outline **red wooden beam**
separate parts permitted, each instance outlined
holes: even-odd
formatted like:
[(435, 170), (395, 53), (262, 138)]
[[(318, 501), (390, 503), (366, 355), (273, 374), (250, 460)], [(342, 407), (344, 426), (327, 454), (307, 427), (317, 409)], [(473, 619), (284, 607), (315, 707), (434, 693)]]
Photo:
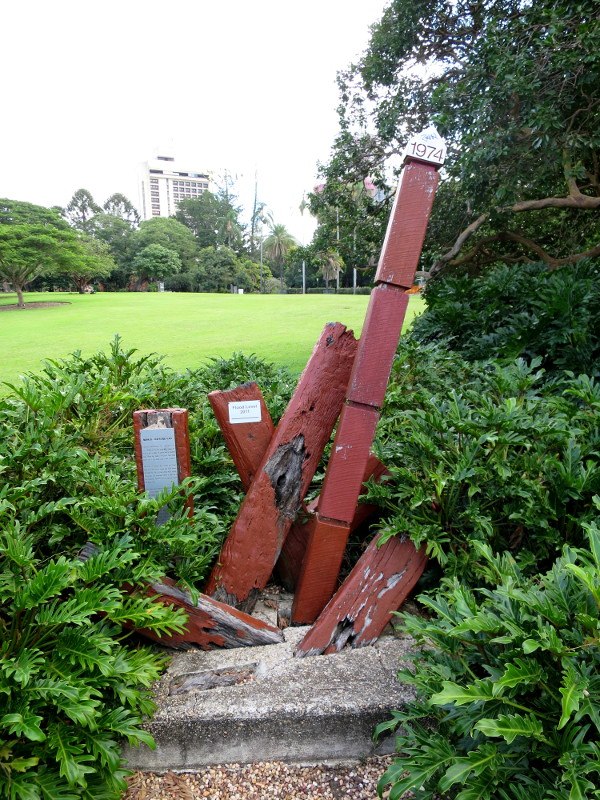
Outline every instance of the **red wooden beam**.
[(330, 323), (325, 328), (300, 379), (295, 392), (274, 434), (207, 585), (206, 593), (237, 607), (244, 602), (246, 609), (253, 606), (257, 592), (266, 585), (279, 555), (285, 538), (313, 477), (342, 405), (356, 350), (356, 341), (352, 333), (339, 323)]
[(232, 648), (273, 644), (285, 641), (281, 630), (263, 621), (205, 595), (201, 593), (196, 603), (171, 580), (164, 578), (161, 582), (150, 584), (146, 593), (151, 596), (156, 595), (158, 601), (166, 605), (184, 609), (189, 618), (184, 633), (174, 633), (168, 636), (161, 636), (152, 631), (137, 628), (136, 632), (154, 641), (175, 649), (180, 649), (186, 645), (194, 645), (206, 650), (221, 648), (227, 649)]
[[(208, 394), (208, 398), (230, 454), (240, 477), (243, 488), (247, 492), (268, 448), (275, 430), (272, 420), (259, 387), (255, 382), (250, 382), (226, 391), (213, 391)], [(246, 411), (248, 419), (243, 418)]]
[(417, 268), (434, 199), (439, 181), (439, 166), (418, 161), (411, 161), (404, 166), (401, 185), (395, 199), (375, 278), (376, 283), (383, 282), (410, 289), (414, 282), (414, 275)]
[[(282, 642), (284, 638), (281, 630), (259, 619), (200, 594), (196, 603), (186, 592), (178, 588), (173, 580), (165, 577), (160, 581), (140, 587), (125, 587), (131, 595), (141, 591), (145, 596), (156, 597), (156, 601), (168, 606), (184, 610), (188, 616), (185, 632), (161, 635), (152, 630), (133, 628), (129, 623), (124, 623), (124, 627), (164, 646), (176, 649), (188, 649), (191, 645), (206, 650), (217, 648), (231, 648), (272, 644)], [(100, 551), (97, 546), (88, 541), (79, 554), (79, 558), (84, 561), (96, 555)]]
[(381, 546), (377, 548), (376, 537), (362, 555), (340, 589), (326, 607), (296, 649), (296, 656), (304, 656), (339, 652), (344, 646), (359, 647), (370, 644), (377, 639), (391, 619), (393, 614), (406, 599), (421, 575), (427, 561), (424, 548), (417, 550), (410, 541), (394, 536)]
[(388, 226), (376, 277), (377, 286), (372, 292), (347, 394), (320, 497), (318, 514), (309, 531), (309, 539), (297, 586), (292, 613), (293, 623), (313, 622), (334, 593), (355, 507), (360, 493), (361, 482), (384, 397), (407, 306), (405, 291), (412, 286), (439, 177), (437, 165), (410, 160), (405, 166)]

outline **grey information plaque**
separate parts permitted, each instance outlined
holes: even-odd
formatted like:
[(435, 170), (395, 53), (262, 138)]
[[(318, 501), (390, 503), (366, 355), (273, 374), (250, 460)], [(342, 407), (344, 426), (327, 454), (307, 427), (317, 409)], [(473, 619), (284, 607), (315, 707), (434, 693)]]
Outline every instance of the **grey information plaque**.
[(175, 433), (173, 428), (147, 428), (141, 430), (140, 436), (145, 491), (153, 499), (162, 490), (179, 484), (178, 471), (175, 442)]

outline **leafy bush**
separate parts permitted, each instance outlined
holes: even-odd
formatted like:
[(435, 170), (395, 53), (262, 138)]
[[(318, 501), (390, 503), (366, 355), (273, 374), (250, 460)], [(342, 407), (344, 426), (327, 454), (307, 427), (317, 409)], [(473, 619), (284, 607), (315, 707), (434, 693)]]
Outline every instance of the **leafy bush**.
[(469, 359), (490, 359), (541, 358), (547, 378), (561, 377), (564, 372), (600, 376), (600, 260), (588, 260), (550, 272), (545, 265), (529, 264), (514, 266), (501, 265), (488, 270), (481, 276), (450, 276), (429, 282), (425, 294), (429, 309), (414, 322), (413, 333), (422, 342), (443, 341)]
[(145, 649), (131, 650), (119, 642), (124, 621), (162, 633), (185, 628), (185, 615), (140, 596), (129, 596), (123, 586), (158, 577), (139, 556), (129, 534), (113, 540), (86, 562), (61, 555), (48, 559), (45, 520), (77, 503), (72, 499), (60, 500), (17, 515), (15, 506), (4, 498), (0, 501), (2, 520), (0, 574), (0, 796), (14, 800), (37, 800), (43, 798), (117, 798), (125, 787), (119, 740), (125, 737), (132, 744), (154, 745), (151, 737), (141, 729), (142, 717), (153, 710), (148, 687), (159, 675), (165, 659)]
[[(57, 545), (74, 555), (89, 539), (98, 545), (125, 531), (134, 533), (138, 547), (144, 540), (144, 558), (150, 558), (172, 577), (195, 585), (204, 578), (240, 505), (241, 486), (207, 400), (207, 392), (249, 380), (258, 380), (276, 417), (284, 408), (294, 383), (289, 374), (253, 356), (234, 355), (231, 360), (220, 359), (205, 367), (178, 375), (166, 367), (157, 356), (134, 357), (135, 351), (124, 351), (118, 338), (112, 344), (110, 354), (99, 353), (87, 359), (76, 353), (64, 361), (48, 362), (40, 375), (30, 375), (0, 402), (0, 413), (8, 423), (0, 447), (8, 498), (26, 481), (31, 481), (27, 495), (27, 510), (20, 499), (19, 513), (65, 497), (78, 499), (48, 519), (47, 540), (50, 554)], [(165, 495), (164, 502), (174, 501), (173, 513), (167, 525), (156, 527), (147, 512), (150, 501), (137, 495), (131, 416), (137, 408), (162, 408), (167, 407), (189, 407), (192, 472), (195, 476), (186, 487), (194, 496), (196, 511), (192, 524), (174, 509), (181, 506), (178, 492)]]
[[(153, 710), (147, 688), (160, 672), (164, 658), (143, 649), (131, 650), (121, 643), (123, 622), (161, 632), (181, 629), (186, 617), (145, 598), (142, 587), (166, 574), (193, 589), (200, 588), (240, 503), (241, 487), (207, 401), (207, 391), (257, 379), (277, 419), (294, 385), (288, 373), (251, 356), (235, 355), (231, 360), (219, 359), (202, 369), (176, 375), (154, 355), (135, 359), (133, 350), (125, 351), (117, 337), (108, 352), (84, 358), (78, 353), (62, 361), (48, 362), (40, 375), (28, 375), (0, 404), (4, 425), (0, 448), (0, 684), (0, 796), (20, 800), (118, 797), (124, 786), (118, 739), (151, 744), (151, 738), (140, 729), (141, 717)], [(189, 407), (193, 476), (182, 489), (195, 497), (195, 516), (190, 524), (177, 487), (152, 500), (137, 493), (131, 418), (135, 408)], [(77, 555), (88, 541), (97, 546), (97, 553), (85, 563)], [(164, 503), (171, 507), (171, 518), (157, 527), (156, 514)]]
[(196, 275), (188, 272), (184, 272), (165, 277), (164, 282), (164, 287), (166, 291), (181, 292), (191, 292), (198, 291), (198, 281)]
[(409, 339), (399, 350), (378, 433), (378, 452), (392, 475), (386, 482), (371, 486), (368, 498), (383, 507), (385, 519), (382, 529), (382, 541), (394, 535), (408, 535), (416, 545), (424, 544), (447, 575), (459, 575), (468, 582), (479, 581), (480, 543), (488, 544), (496, 553), (509, 548), (525, 572), (545, 569), (565, 544), (581, 545), (581, 523), (589, 521), (592, 495), (600, 492), (600, 384), (585, 376), (565, 382), (563, 395), (545, 394), (540, 386), (544, 374), (536, 360), (529, 367), (521, 359), (509, 366), (471, 364), (437, 346), (420, 347)]
[(379, 791), (390, 785), (389, 800), (397, 800), (409, 789), (418, 800), (446, 797), (461, 800), (571, 800), (597, 797), (600, 766), (600, 527), (594, 521), (586, 525), (590, 549), (567, 547), (548, 573), (528, 580), (510, 555), (494, 557), (486, 544), (476, 544), (490, 584), (498, 583), (496, 588), (471, 591), (456, 580), (446, 580), (437, 596), (421, 598), (432, 618), (402, 615), (405, 628), (421, 646), (414, 658), (414, 669), (402, 671), (400, 677), (417, 687), (419, 698), (377, 729), (378, 734), (399, 728), (396, 746), (401, 755), (380, 779)]

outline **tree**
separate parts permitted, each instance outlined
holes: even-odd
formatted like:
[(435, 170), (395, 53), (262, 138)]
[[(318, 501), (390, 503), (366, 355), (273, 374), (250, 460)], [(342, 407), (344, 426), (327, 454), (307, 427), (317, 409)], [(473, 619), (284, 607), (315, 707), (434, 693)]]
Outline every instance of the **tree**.
[(65, 210), (64, 215), (72, 226), (80, 230), (85, 231), (90, 220), (96, 213), (101, 213), (102, 209), (98, 205), (89, 191), (82, 188), (75, 192)]
[(341, 129), (331, 160), (324, 171), (327, 186), (369, 174), (384, 177), (409, 136), (433, 121), (450, 146), (444, 177), (434, 209), (425, 259), (433, 274), (449, 267), (479, 269), (490, 263), (543, 260), (550, 269), (600, 254), (600, 19), (596, 0), (581, 0), (576, 4), (563, 0), (469, 0), (420, 2), (393, 0), (373, 29), (369, 46), (362, 59), (339, 76)]
[(67, 273), (80, 294), (84, 293), (86, 288), (93, 279), (106, 278), (115, 270), (117, 266), (111, 254), (109, 246), (104, 242), (86, 235), (81, 235), (78, 240), (81, 250), (80, 258), (74, 260)]
[(265, 255), (279, 271), (280, 287), (282, 291), (284, 287), (283, 274), (283, 269), (286, 256), (293, 246), (297, 246), (297, 241), (287, 230), (283, 224), (277, 224), (273, 223), (269, 235), (265, 240), (263, 244), (263, 251)]
[(206, 191), (198, 197), (180, 202), (175, 215), (176, 220), (189, 228), (196, 237), (198, 248), (214, 247), (221, 245), (229, 246), (235, 244), (239, 246), (241, 242), (241, 228), (238, 217), (240, 209), (232, 205), (228, 197)]
[(15, 225), (0, 225), (0, 278), (11, 284), (17, 295), (17, 304), (20, 309), (25, 307), (23, 293), (28, 284), (39, 276), (66, 272), (74, 268), (83, 254), (81, 247), (74, 232), (61, 230), (49, 225), (13, 224)]
[(326, 289), (329, 289), (329, 280), (337, 280), (339, 273), (344, 269), (344, 263), (339, 253), (334, 250), (330, 250), (321, 255), (321, 271), (326, 285)]
[(181, 260), (176, 252), (165, 247), (159, 244), (149, 244), (140, 251), (136, 256), (131, 267), (138, 278), (138, 289), (144, 281), (154, 280), (160, 280), (173, 275), (181, 271)]
[(89, 221), (88, 232), (93, 238), (107, 245), (115, 265), (110, 277), (111, 285), (117, 288), (124, 288), (127, 284), (131, 271), (131, 264), (134, 252), (134, 231), (132, 223), (111, 214), (101, 213), (96, 215)]
[(76, 234), (58, 214), (55, 210), (24, 202), (2, 198), (0, 202), (0, 279), (7, 283), (11, 284), (17, 295), (17, 303), (20, 308), (24, 308), (23, 292), (29, 283), (42, 274), (48, 275), (69, 271), (77, 266), (84, 253)]
[(176, 219), (155, 217), (141, 223), (139, 227), (132, 236), (132, 246), (135, 253), (139, 253), (148, 246), (152, 244), (157, 244), (177, 254), (181, 262), (183, 271), (187, 271), (194, 268), (197, 251), (197, 245), (194, 237), (190, 229)]
[(389, 190), (383, 190), (373, 184), (370, 177), (354, 180), (355, 175), (346, 180), (332, 179), (315, 187), (314, 192), (309, 195), (309, 204), (311, 212), (317, 219), (319, 223), (313, 239), (314, 251), (319, 256), (332, 250), (340, 254), (343, 264), (356, 268), (364, 283), (372, 279), (377, 258), (385, 232), (393, 195)]
[(232, 249), (225, 247), (217, 248), (203, 248), (199, 253), (197, 261), (197, 284), (200, 290), (206, 292), (219, 292), (228, 291), (230, 286), (234, 285), (247, 291), (256, 291), (260, 285), (260, 274), (259, 265), (247, 258), (240, 258)]
[(120, 193), (114, 193), (105, 202), (103, 208), (105, 213), (119, 218), (133, 225), (138, 225), (140, 221), (140, 216), (138, 212), (126, 196)]

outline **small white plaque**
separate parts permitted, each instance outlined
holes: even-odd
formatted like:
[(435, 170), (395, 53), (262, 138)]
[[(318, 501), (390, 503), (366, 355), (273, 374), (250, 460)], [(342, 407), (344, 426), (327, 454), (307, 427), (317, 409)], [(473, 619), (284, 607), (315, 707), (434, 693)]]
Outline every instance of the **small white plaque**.
[(404, 153), (404, 158), (414, 158), (418, 160), (440, 165), (444, 163), (446, 156), (446, 145), (444, 140), (439, 134), (434, 126), (429, 126), (410, 140), (405, 148)]
[(261, 406), (259, 400), (250, 401), (228, 402), (229, 416), (229, 422), (233, 424), (261, 422)]
[(173, 428), (147, 428), (141, 430), (140, 436), (145, 492), (152, 498), (156, 497), (160, 491), (179, 484), (178, 469), (175, 442), (175, 433)]

